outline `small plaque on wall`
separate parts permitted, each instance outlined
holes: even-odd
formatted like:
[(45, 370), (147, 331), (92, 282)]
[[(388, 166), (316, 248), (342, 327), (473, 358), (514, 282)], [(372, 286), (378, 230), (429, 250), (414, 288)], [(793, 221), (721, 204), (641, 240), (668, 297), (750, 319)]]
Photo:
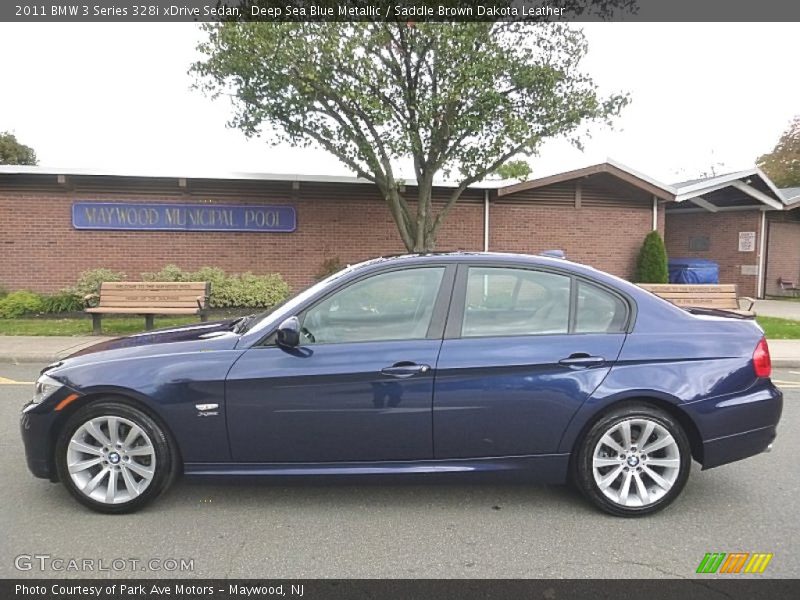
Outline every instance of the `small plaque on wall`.
[(758, 274), (758, 265), (741, 265), (741, 275), (750, 275), (754, 276)]
[(689, 240), (689, 250), (694, 251), (708, 251), (710, 248), (710, 238), (707, 236), (691, 236)]
[(738, 247), (739, 252), (751, 252), (755, 251), (756, 237), (756, 232), (739, 232), (739, 236)]

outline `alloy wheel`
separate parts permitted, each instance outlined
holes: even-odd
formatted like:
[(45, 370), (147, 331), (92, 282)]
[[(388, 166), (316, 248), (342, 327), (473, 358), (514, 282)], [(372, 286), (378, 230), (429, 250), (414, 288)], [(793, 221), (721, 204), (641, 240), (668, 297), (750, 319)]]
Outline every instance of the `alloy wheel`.
[(672, 489), (679, 477), (681, 468), (681, 455), (677, 441), (663, 425), (651, 419), (638, 417), (623, 420), (614, 424), (601, 436), (594, 449), (592, 460), (592, 471), (595, 484), (602, 494), (615, 504), (624, 507), (645, 507), (656, 503)]
[(153, 444), (146, 432), (132, 421), (121, 416), (105, 415), (89, 419), (77, 428), (71, 437), (67, 446), (66, 463), (69, 475), (76, 488), (87, 497), (104, 504), (116, 504), (128, 502), (142, 494), (149, 486), (155, 474), (156, 464), (156, 452)]

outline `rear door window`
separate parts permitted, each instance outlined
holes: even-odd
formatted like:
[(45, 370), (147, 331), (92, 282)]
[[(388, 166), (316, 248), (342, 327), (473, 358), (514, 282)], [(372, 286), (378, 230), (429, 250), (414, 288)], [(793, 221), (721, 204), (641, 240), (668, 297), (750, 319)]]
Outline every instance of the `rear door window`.
[(570, 278), (564, 275), (547, 272), (522, 269), (491, 267), (470, 267), (468, 271), (465, 309), (461, 332), (462, 337), (561, 334), (568, 334), (570, 301)]

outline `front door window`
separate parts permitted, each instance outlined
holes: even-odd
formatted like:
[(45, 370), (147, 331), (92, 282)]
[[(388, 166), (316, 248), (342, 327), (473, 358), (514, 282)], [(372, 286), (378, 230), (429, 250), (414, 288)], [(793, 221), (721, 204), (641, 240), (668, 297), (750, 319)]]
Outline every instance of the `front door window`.
[(312, 344), (425, 339), (430, 325), (434, 306), (444, 272), (444, 267), (432, 267), (401, 270), (379, 274), (357, 282), (321, 301), (309, 310), (302, 319), (303, 344)]

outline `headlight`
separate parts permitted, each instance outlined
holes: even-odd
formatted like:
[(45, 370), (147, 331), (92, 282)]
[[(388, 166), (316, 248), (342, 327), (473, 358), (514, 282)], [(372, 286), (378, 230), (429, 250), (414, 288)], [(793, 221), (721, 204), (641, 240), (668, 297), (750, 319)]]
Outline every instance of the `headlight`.
[(35, 390), (32, 402), (35, 404), (42, 402), (60, 388), (64, 386), (62, 383), (46, 375), (41, 375), (35, 384)]

